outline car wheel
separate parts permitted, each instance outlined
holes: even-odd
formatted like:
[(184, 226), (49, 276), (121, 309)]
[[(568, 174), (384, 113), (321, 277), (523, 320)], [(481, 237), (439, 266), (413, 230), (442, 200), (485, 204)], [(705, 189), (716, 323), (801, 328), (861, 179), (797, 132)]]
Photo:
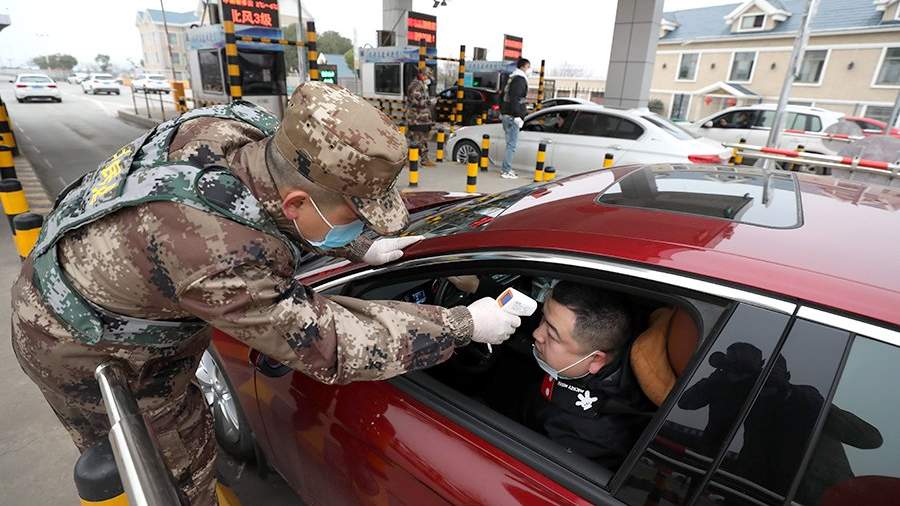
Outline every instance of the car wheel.
[(120, 91), (116, 91), (114, 92), (117, 96), (120, 95)]
[(62, 102), (62, 98), (58, 98), (54, 99), (57, 103), (61, 103)]
[(453, 160), (459, 163), (467, 163), (469, 156), (473, 154), (480, 157), (480, 150), (477, 144), (470, 140), (461, 140), (454, 145), (453, 154)]
[(220, 446), (227, 452), (233, 456), (244, 461), (253, 461), (255, 454), (255, 446), (252, 433), (238, 401), (237, 396), (214, 351), (207, 350), (203, 354), (197, 370), (195, 374), (205, 399), (213, 414), (215, 435)]
[(25, 100), (21, 98), (17, 98), (18, 103), (24, 103)]

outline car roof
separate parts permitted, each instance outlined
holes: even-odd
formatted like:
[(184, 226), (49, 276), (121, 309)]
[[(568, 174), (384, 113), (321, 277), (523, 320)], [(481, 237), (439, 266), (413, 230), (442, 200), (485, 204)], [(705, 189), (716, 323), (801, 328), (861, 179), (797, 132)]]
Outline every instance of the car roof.
[(646, 173), (684, 170), (731, 174), (738, 178), (761, 173), (758, 169), (710, 166), (657, 164), (627, 166), (581, 174), (540, 186), (530, 187), (507, 208), (486, 221), (470, 224), (479, 234), (455, 234), (435, 240), (448, 249), (502, 247), (547, 249), (617, 258), (630, 262), (649, 264), (766, 291), (790, 299), (799, 299), (900, 326), (900, 243), (894, 234), (900, 224), (900, 189), (828, 177), (777, 171), (791, 180), (800, 206), (797, 225), (779, 228), (690, 213), (600, 203), (598, 197), (627, 176), (638, 186), (644, 183)]
[(548, 111), (562, 110), (599, 111), (606, 113), (616, 114), (632, 118), (639, 118), (644, 113), (650, 112), (645, 109), (621, 109), (605, 107), (603, 105), (592, 103), (580, 103), (578, 104), (567, 104), (541, 108), (539, 111), (534, 111), (527, 117)]
[(44, 77), (49, 79), (50, 77), (49, 76), (45, 74), (35, 73), (22, 73), (24, 74), (19, 74), (17, 75), (17, 79), (23, 77)]

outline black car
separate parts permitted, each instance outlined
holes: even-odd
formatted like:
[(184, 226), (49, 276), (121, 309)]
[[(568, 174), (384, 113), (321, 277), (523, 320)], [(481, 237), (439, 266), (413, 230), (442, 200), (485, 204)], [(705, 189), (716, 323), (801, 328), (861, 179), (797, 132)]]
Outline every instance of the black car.
[[(477, 125), (476, 119), (487, 112), (487, 122), (498, 122), (500, 118), (499, 106), (500, 102), (500, 92), (482, 88), (463, 87), (463, 125)], [(440, 92), (437, 96), (437, 102), (435, 108), (435, 121), (450, 123), (450, 117), (455, 109), (457, 100), (456, 93), (458, 87), (454, 86)]]

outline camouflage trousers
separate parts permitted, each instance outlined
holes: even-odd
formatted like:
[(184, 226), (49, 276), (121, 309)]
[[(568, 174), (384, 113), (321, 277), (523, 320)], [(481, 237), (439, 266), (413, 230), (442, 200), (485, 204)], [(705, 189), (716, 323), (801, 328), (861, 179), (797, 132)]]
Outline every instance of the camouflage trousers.
[(406, 137), (410, 147), (415, 146), (419, 147), (420, 162), (428, 161), (428, 143), (431, 137), (431, 125), (410, 125), (407, 129)]
[(12, 290), (12, 347), (23, 370), (38, 387), (80, 451), (84, 451), (107, 437), (110, 426), (94, 372), (101, 363), (114, 359), (130, 369), (129, 384), (140, 410), (157, 440), (164, 459), (184, 497), (193, 505), (216, 505), (214, 465), (216, 448), (211, 415), (200, 390), (192, 381), (201, 356), (209, 342), (209, 331), (203, 331), (174, 347), (155, 348), (102, 341), (95, 345), (87, 345), (75, 339), (56, 319), (37, 293), (31, 281), (33, 271), (28, 260)]

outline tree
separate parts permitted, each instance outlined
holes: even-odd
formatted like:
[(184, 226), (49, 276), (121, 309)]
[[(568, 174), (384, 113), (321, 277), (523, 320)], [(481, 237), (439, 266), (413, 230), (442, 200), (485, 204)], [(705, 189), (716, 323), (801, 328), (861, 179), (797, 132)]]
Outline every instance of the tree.
[(32, 62), (40, 68), (45, 70), (50, 69), (62, 69), (68, 71), (77, 65), (77, 59), (70, 55), (57, 53), (50, 55), (46, 55), (33, 58)]
[(665, 113), (665, 106), (662, 100), (657, 98), (649, 99), (648, 105), (648, 109), (652, 112), (657, 114), (664, 115)]
[(317, 50), (319, 53), (334, 54), (344, 54), (353, 47), (351, 40), (334, 31), (326, 31), (317, 37)]
[(554, 67), (549, 70), (548, 75), (555, 77), (585, 77), (589, 75), (589, 72), (584, 68), (564, 61), (561, 65)]
[(354, 50), (355, 49), (351, 48), (344, 53), (344, 59), (348, 66), (352, 69), (354, 69)]
[[(286, 46), (284, 52), (285, 64), (287, 71), (296, 71), (299, 67), (297, 50), (303, 51), (305, 48), (301, 48)], [(295, 22), (284, 29), (284, 37), (288, 40), (294, 41), (303, 39), (297, 37), (297, 25)]]
[(101, 72), (106, 72), (109, 70), (110, 62), (110, 56), (103, 54), (99, 54), (95, 57), (94, 61), (99, 65)]

